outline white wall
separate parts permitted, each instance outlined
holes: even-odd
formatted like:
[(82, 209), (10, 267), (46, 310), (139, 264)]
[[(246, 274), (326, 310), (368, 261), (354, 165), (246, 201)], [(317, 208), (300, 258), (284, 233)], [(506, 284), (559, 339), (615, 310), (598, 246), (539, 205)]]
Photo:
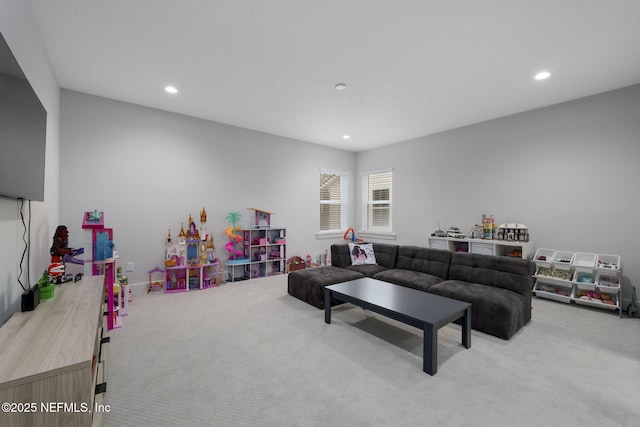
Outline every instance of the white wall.
[(563, 250), (621, 255), (626, 299), (630, 297), (629, 284), (640, 285), (640, 240), (636, 234), (637, 221), (640, 217), (640, 201), (638, 195), (640, 178), (640, 84), (631, 87), (474, 125), (360, 153), (356, 159), (358, 178), (362, 171), (394, 167), (393, 188), (394, 230), (397, 234), (397, 243), (427, 246), (428, 237), (440, 224), (443, 229), (456, 225), (466, 232), (473, 223), (480, 222), (482, 214), (494, 214), (498, 223), (522, 223), (528, 226), (535, 246)]
[(183, 222), (186, 230), (189, 213), (199, 224), (199, 213), (204, 206), (208, 214), (207, 229), (213, 234), (217, 257), (226, 259), (224, 228), (228, 227), (225, 218), (230, 211), (242, 213), (245, 227), (251, 225), (254, 213), (247, 209), (253, 207), (274, 212), (271, 225), (287, 228), (287, 256), (310, 254), (315, 257), (339, 239), (315, 240), (319, 225), (319, 170), (323, 168), (353, 172), (355, 165), (355, 153), (348, 152), (107, 99), (71, 91), (63, 90), (61, 95), (60, 222), (69, 228), (71, 248), (83, 246), (82, 213), (96, 209), (104, 212), (106, 226), (114, 229), (114, 238), (120, 257), (119, 265), (125, 267), (127, 262), (134, 262), (134, 272), (128, 274), (130, 283), (147, 283), (149, 270), (162, 264), (164, 257), (164, 242), (169, 228), (175, 240)]
[[(0, 4), (0, 30), (25, 74), (47, 111), (47, 142), (45, 168), (45, 202), (32, 202), (31, 237), (31, 256), (30, 267), (31, 285), (35, 284), (49, 264), (50, 260), (49, 250), (58, 218), (58, 166), (59, 144), (59, 88), (29, 8), (28, 3), (22, 0), (3, 0)], [(20, 296), (23, 292), (18, 282), (19, 268), (23, 250), (25, 246), (22, 240), (23, 228), (19, 211), (19, 202), (14, 199), (0, 197), (0, 282), (0, 326), (15, 312), (20, 310)], [(26, 260), (23, 266), (22, 280), (25, 286), (29, 285), (26, 280)]]

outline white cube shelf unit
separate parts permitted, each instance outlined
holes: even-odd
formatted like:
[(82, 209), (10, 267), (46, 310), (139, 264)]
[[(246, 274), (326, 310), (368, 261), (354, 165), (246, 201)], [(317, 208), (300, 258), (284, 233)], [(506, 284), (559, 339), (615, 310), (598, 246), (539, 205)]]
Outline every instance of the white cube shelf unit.
[(429, 239), (429, 248), (442, 249), (457, 252), (465, 252), (489, 255), (518, 257), (522, 258), (529, 259), (533, 256), (533, 242), (523, 242), (467, 238), (438, 237), (432, 236)]
[(620, 317), (622, 314), (620, 285), (621, 267), (619, 255), (595, 254), (591, 253), (560, 251), (553, 249), (538, 248), (534, 257), (536, 265), (535, 281), (533, 291), (536, 296), (561, 302), (568, 303), (574, 302), (577, 304), (612, 310), (618, 310)]
[[(286, 228), (279, 228), (264, 228), (241, 229), (243, 257), (239, 259), (226, 261), (228, 270), (227, 272), (228, 276), (227, 281), (234, 281), (266, 277), (274, 275), (286, 273)], [(239, 273), (236, 268), (241, 270)]]

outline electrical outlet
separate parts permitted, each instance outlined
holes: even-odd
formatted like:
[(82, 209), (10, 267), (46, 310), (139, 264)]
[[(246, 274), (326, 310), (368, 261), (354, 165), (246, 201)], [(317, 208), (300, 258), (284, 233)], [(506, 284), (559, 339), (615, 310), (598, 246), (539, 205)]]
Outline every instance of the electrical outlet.
[(129, 272), (133, 272), (134, 270), (134, 262), (127, 262), (126, 271)]

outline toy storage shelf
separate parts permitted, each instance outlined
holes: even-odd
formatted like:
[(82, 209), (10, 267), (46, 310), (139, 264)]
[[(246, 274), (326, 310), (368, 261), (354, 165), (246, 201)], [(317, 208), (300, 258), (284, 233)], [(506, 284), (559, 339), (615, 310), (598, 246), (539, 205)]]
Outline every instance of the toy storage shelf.
[(164, 292), (168, 293), (181, 292), (185, 292), (193, 290), (198, 290), (207, 289), (218, 285), (217, 280), (219, 272), (219, 266), (218, 262), (193, 265), (190, 264), (167, 267), (165, 269)]
[[(244, 229), (240, 230), (243, 238), (242, 243), (242, 248), (244, 260), (236, 260), (236, 265), (241, 265), (243, 270), (242, 279), (247, 279), (262, 278), (286, 273), (286, 228), (269, 228), (258, 228)], [(235, 281), (241, 278), (234, 277)]]
[(467, 238), (439, 237), (431, 236), (429, 239), (429, 248), (442, 249), (457, 252), (467, 252), (481, 254), (501, 256), (512, 256), (530, 259), (533, 255), (533, 242), (524, 242)]
[(538, 297), (566, 303), (576, 302), (576, 304), (612, 310), (618, 310), (620, 318), (622, 316), (620, 278), (621, 268), (619, 255), (611, 255), (561, 251), (551, 249), (539, 248), (534, 257), (536, 269), (533, 293)]

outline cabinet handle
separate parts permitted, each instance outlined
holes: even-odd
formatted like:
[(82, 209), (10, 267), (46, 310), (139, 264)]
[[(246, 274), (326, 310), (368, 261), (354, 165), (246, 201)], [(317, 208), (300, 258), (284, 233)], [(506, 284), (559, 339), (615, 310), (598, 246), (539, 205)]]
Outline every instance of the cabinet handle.
[(104, 383), (97, 384), (95, 389), (95, 393), (96, 395), (99, 394), (106, 392), (107, 384), (106, 382), (102, 382)]

